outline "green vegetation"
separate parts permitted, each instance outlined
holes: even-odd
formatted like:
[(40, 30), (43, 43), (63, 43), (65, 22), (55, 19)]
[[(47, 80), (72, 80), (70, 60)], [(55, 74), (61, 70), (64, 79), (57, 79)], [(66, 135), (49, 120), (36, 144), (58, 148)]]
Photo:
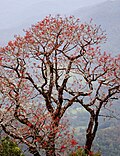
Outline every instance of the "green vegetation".
[(0, 148), (0, 156), (24, 156), (24, 154), (22, 154), (22, 152), (20, 148), (18, 147), (16, 143), (9, 139), (11, 138), (8, 137), (4, 137), (6, 138), (1, 139)]
[[(88, 155), (89, 154), (86, 154), (84, 149), (82, 148), (81, 148), (77, 150), (71, 154), (69, 155), (72, 156), (88, 156)], [(89, 155), (89, 156), (102, 156), (101, 155), (99, 152), (95, 153), (91, 152)]]

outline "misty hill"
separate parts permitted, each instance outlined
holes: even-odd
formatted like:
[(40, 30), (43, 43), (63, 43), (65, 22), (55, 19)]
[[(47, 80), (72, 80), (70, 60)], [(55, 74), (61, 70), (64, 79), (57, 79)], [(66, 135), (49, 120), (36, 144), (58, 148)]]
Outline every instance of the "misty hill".
[(107, 38), (108, 38), (107, 42), (104, 46), (104, 50), (108, 51), (113, 54), (120, 54), (120, 0), (110, 0), (97, 5), (84, 8), (78, 10), (73, 12), (74, 15), (78, 17), (83, 21), (90, 21), (91, 17), (93, 20), (93, 22), (101, 26), (103, 30), (106, 30)]
[(47, 15), (51, 14), (53, 15), (57, 14), (66, 15), (71, 15), (73, 11), (79, 8), (82, 8), (89, 5), (89, 7), (107, 0), (92, 0), (90, 3), (90, 0), (84, 0), (86, 1), (80, 0), (57, 0), (59, 1), (53, 0), (22, 0), (18, 1), (14, 0), (4, 0), (6, 1), (1, 1), (0, 10), (0, 46), (2, 46), (6, 44), (9, 40), (12, 40), (15, 34), (23, 34), (23, 29), (27, 29), (28, 28), (33, 24), (34, 24), (42, 19)]
[[(17, 1), (16, 3), (16, 0), (9, 0), (7, 4), (6, 0), (5, 2), (2, 2), (5, 8), (0, 7), (0, 46), (5, 45), (8, 41), (13, 39), (14, 37), (14, 35), (18, 34), (23, 35), (23, 29), (27, 29), (33, 24), (44, 18), (46, 16), (51, 13), (57, 13), (56, 7), (54, 7), (58, 5), (56, 3), (48, 2), (50, 1), (45, 1), (39, 2), (39, 0), (31, 1), (27, 0)], [(52, 9), (53, 8), (55, 9)]]

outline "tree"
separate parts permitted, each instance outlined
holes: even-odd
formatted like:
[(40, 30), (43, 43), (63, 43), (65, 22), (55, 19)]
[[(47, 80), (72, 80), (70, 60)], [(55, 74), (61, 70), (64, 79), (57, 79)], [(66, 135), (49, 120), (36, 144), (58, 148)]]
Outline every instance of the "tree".
[[(90, 95), (91, 96), (80, 99), (77, 99), (77, 103), (78, 102), (89, 112), (90, 116), (90, 117), (86, 133), (86, 142), (85, 147), (86, 145), (86, 151), (90, 151), (91, 149), (92, 144), (96, 135), (96, 134), (98, 127), (98, 120), (102, 109), (104, 109), (109, 108), (113, 101), (119, 98), (120, 88), (120, 56), (114, 58), (105, 52), (103, 53), (105, 54), (96, 53), (96, 50), (95, 52), (95, 56), (94, 53), (89, 53), (89, 58), (87, 57), (85, 57), (84, 62), (81, 64), (80, 64), (78, 69), (80, 73), (82, 73), (84, 78), (89, 85), (93, 91)], [(94, 54), (94, 58), (93, 56)]]
[[(89, 151), (95, 136), (98, 124), (98, 115), (102, 107), (106, 105), (110, 98), (111, 98), (119, 92), (119, 57), (113, 58), (107, 55), (106, 53), (102, 54), (100, 52), (99, 44), (106, 41), (106, 37), (100, 26), (93, 25), (91, 22), (89, 24), (85, 23), (80, 23), (80, 21), (71, 16), (67, 18), (63, 18), (59, 16), (55, 17), (48, 16), (43, 20), (30, 28), (26, 33), (24, 37), (16, 36), (14, 41), (10, 41), (7, 46), (0, 49), (0, 84), (1, 112), (0, 123), (3, 130), (12, 137), (19, 140), (28, 146), (30, 151), (35, 156), (39, 156), (42, 148), (46, 151), (46, 156), (55, 156), (57, 150), (56, 137), (60, 131), (60, 127), (62, 119), (67, 109), (72, 105), (77, 102), (89, 112), (91, 116), (89, 125), (87, 130), (86, 141), (86, 147)], [(92, 131), (95, 123), (94, 134)], [(96, 108), (96, 113), (93, 108), (94, 107)]]
[(18, 147), (16, 143), (9, 139), (11, 138), (8, 137), (6, 137), (1, 140), (0, 149), (0, 156), (24, 156), (22, 153), (21, 149)]

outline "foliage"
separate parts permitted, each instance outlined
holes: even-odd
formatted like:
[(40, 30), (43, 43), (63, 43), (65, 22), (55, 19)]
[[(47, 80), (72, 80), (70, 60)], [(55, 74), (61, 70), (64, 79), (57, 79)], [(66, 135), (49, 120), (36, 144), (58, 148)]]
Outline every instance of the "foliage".
[(0, 149), (0, 156), (24, 156), (24, 153), (23, 155), (21, 150), (16, 143), (9, 139), (11, 138), (8, 137), (6, 137), (1, 140)]
[(71, 154), (69, 155), (72, 156), (101, 156), (100, 152), (95, 153), (91, 152), (88, 153), (90, 154), (86, 154), (86, 153), (84, 148), (80, 148), (78, 149), (74, 152)]

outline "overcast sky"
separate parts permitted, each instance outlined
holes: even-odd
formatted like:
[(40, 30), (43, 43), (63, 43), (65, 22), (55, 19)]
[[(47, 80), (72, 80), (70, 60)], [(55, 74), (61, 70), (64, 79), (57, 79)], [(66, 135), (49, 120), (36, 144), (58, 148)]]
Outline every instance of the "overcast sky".
[(101, 3), (108, 0), (0, 0), (0, 30), (4, 29), (8, 29), (19, 26), (26, 22), (31, 22), (31, 23), (35, 21), (35, 19), (38, 20), (49, 14), (53, 14), (51, 13), (58, 14), (56, 13), (65, 14), (69, 14), (78, 9), (81, 7), (83, 7), (96, 4), (99, 3)]

